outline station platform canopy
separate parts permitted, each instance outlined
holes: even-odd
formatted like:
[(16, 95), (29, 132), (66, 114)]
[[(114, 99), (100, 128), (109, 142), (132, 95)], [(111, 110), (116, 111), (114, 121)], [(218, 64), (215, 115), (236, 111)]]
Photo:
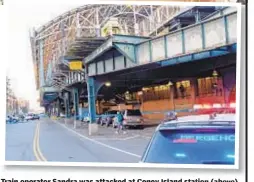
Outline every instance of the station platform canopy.
[(67, 56), (66, 58), (71, 60), (71, 56), (80, 57), (85, 57), (92, 53), (92, 52), (104, 43), (107, 39), (107, 37), (80, 37), (82, 38), (77, 38), (69, 47), (66, 54)]
[(106, 52), (115, 47), (119, 52), (127, 56), (128, 58), (129, 53), (134, 51), (134, 46), (150, 39), (150, 37), (139, 36), (125, 35), (119, 34), (115, 34), (111, 36), (110, 35), (107, 40), (96, 49), (83, 59), (85, 64), (92, 62), (97, 58), (102, 55)]

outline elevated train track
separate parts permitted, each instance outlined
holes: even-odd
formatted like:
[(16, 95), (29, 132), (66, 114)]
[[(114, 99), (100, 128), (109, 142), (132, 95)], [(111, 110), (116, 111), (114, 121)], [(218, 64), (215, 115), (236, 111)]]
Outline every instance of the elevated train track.
[(46, 87), (50, 90), (54, 90), (60, 92), (70, 85), (76, 82), (82, 82), (85, 78), (85, 70), (78, 72), (73, 72), (69, 70), (68, 64), (68, 60), (79, 59), (83, 59), (104, 43), (108, 36), (112, 33), (111, 29), (107, 27), (107, 22), (112, 20), (112, 21), (117, 23), (117, 33), (127, 35), (144, 36), (149, 37), (159, 35), (172, 30), (168, 26), (174, 27), (177, 23), (178, 27), (185, 26), (195, 23), (195, 18), (198, 12), (203, 18), (218, 10), (216, 8), (188, 7), (158, 6), (143, 5), (98, 5), (86, 5), (67, 12), (57, 17), (31, 33), (30, 39), (31, 41), (36, 80), (37, 89), (42, 91), (41, 100), (43, 100), (43, 96), (46, 89), (41, 89)]

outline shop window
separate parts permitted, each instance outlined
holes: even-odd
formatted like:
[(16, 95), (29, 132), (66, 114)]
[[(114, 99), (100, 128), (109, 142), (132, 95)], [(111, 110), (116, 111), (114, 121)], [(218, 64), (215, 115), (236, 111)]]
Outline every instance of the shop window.
[(145, 101), (154, 100), (169, 99), (170, 97), (170, 89), (168, 85), (159, 85), (161, 86), (156, 86), (147, 88), (143, 88), (143, 100)]
[(222, 96), (223, 91), (223, 87), (222, 80), (219, 76), (219, 78), (209, 77), (205, 77), (207, 78), (199, 78), (198, 81), (198, 90), (199, 96), (204, 96), (211, 95)]
[(136, 100), (137, 98), (136, 93), (132, 93), (126, 92), (125, 95), (125, 99), (130, 101), (131, 100)]
[(189, 97), (191, 95), (191, 91), (190, 82), (189, 80), (184, 80), (186, 81), (180, 81), (176, 83), (176, 88), (177, 96), (179, 97), (186, 98), (184, 97)]

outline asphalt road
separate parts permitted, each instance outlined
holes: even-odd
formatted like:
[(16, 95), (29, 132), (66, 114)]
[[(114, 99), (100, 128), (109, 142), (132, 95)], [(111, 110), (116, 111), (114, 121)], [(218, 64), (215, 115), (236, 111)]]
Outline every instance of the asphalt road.
[(139, 161), (154, 130), (154, 128), (147, 128), (143, 130), (127, 130), (127, 134), (116, 134), (114, 128), (99, 127), (99, 134), (95, 136), (89, 136), (88, 133), (87, 125), (81, 125), (75, 129), (74, 129), (72, 124), (64, 124), (64, 122), (54, 121), (47, 119), (42, 119), (39, 121), (30, 121), (26, 123), (10, 124), (6, 124), (6, 161), (43, 161), (66, 162), (99, 162), (122, 163), (135, 163)]

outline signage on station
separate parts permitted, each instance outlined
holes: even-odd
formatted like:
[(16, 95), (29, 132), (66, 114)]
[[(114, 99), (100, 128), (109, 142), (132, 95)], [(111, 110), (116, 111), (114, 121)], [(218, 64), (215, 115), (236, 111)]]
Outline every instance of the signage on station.
[(69, 62), (69, 66), (70, 70), (82, 70), (82, 61), (75, 61), (77, 60)]

